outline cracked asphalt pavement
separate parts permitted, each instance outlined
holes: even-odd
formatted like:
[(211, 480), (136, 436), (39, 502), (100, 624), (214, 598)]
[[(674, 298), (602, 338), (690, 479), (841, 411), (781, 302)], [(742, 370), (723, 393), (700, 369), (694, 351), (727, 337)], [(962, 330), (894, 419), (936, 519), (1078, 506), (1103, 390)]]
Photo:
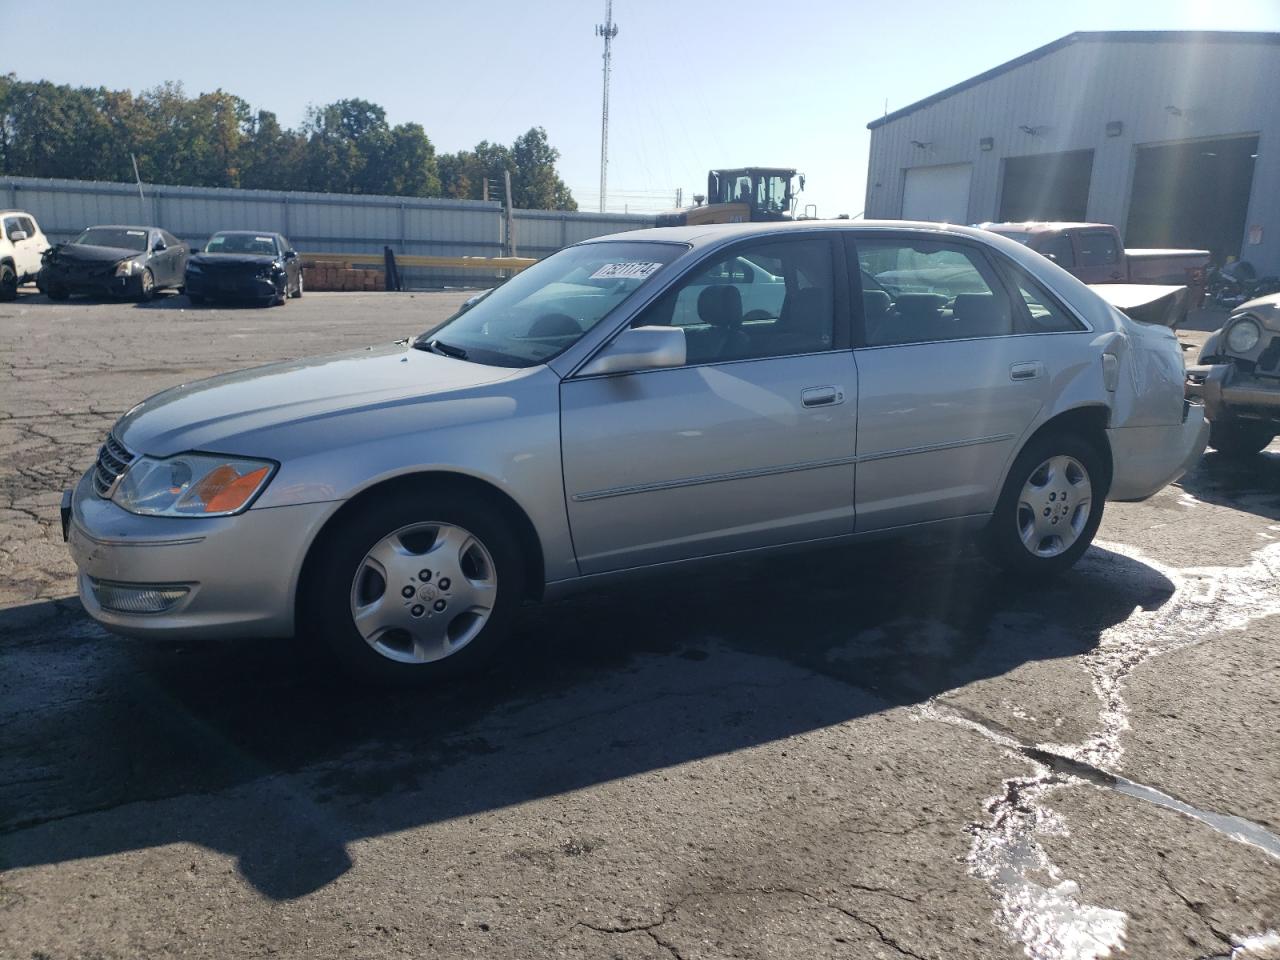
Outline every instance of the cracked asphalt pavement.
[(232, 368), (394, 339), (439, 323), (467, 294), (313, 294), (276, 309), (189, 309), (176, 297), (145, 305), (49, 301), (27, 292), (0, 313), (0, 958), (308, 957), (857, 958), (1280, 958), (1280, 447), (1237, 465), (1210, 453), (1185, 479), (1142, 504), (1109, 504), (1097, 544), (1069, 576), (1038, 590), (1015, 589), (964, 544), (929, 540), (729, 564), (713, 572), (666, 576), (525, 611), (510, 658), (482, 679), (416, 694), (367, 691), (316, 669), (305, 636), (295, 642), (149, 643), (110, 637), (81, 613), (57, 517), (60, 493), (87, 467), (111, 422), (153, 391)]

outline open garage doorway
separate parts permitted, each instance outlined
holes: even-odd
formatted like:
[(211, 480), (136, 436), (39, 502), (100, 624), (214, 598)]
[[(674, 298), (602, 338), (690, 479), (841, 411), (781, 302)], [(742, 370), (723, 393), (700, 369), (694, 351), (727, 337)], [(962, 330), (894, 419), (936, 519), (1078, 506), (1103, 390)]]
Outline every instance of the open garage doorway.
[(1005, 159), (998, 220), (1003, 221), (1051, 220), (1085, 222), (1093, 160), (1093, 150), (1080, 150), (1051, 154), (1009, 158)]
[(1240, 255), (1259, 139), (1257, 135), (1239, 135), (1230, 137), (1138, 147), (1125, 240), (1127, 247), (1171, 247), (1209, 249), (1216, 264)]

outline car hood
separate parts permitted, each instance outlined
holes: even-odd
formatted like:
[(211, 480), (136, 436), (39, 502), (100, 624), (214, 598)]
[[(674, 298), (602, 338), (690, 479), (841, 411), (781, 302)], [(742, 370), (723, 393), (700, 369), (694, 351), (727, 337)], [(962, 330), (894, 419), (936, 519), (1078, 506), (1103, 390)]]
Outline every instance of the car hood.
[(126, 413), (114, 428), (115, 437), (135, 453), (162, 457), (195, 450), (283, 459), (309, 445), (334, 445), (337, 418), (358, 417), (365, 433), (394, 418), (377, 416), (382, 410), (435, 403), (445, 398), (460, 399), (480, 388), (522, 373), (519, 369), (485, 366), (393, 344), (345, 353), (269, 364), (174, 387), (149, 398)]
[(276, 262), (277, 258), (269, 255), (241, 254), (194, 254), (188, 260), (188, 264), (203, 266), (268, 266)]
[(52, 248), (49, 255), (67, 262), (78, 263), (114, 263), (119, 261), (143, 257), (146, 253), (125, 248), (117, 248), (83, 244), (64, 243)]

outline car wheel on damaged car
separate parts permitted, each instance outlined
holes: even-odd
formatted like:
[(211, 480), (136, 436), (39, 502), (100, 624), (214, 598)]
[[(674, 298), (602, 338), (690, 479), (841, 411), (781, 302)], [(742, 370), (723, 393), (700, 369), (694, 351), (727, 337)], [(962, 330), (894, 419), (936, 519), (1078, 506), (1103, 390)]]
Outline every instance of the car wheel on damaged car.
[(86, 611), (113, 631), (136, 636), (191, 638), (300, 636), (330, 649), (347, 668), (377, 681), (414, 684), (473, 668), (501, 651), (518, 604), (675, 564), (934, 529), (983, 536), (995, 559), (1021, 577), (1063, 573), (1089, 548), (1107, 499), (1144, 499), (1181, 474), (1205, 448), (1204, 408), (1183, 402), (1181, 351), (1172, 330), (1128, 319), (1055, 264), (1015, 242), (983, 231), (934, 224), (798, 222), (640, 231), (578, 243), (538, 262), (411, 342), (245, 370), (171, 389), (139, 404), (117, 422), (66, 506), (68, 537)]

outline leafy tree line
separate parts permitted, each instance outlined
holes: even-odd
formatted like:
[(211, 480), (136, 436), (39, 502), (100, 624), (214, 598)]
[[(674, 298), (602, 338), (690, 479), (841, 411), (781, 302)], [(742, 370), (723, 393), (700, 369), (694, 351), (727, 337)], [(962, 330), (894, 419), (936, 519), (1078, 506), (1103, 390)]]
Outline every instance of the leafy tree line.
[(140, 93), (17, 80), (14, 74), (0, 75), (0, 174), (121, 182), (133, 180), (132, 153), (144, 181), (179, 185), (481, 199), (486, 178), (502, 182), (504, 171), (510, 171), (516, 208), (577, 210), (577, 204), (555, 169), (560, 153), (549, 144), (544, 128), (534, 127), (507, 146), (483, 141), (473, 149), (439, 155), (421, 124), (389, 124), (382, 106), (357, 98), (309, 108), (300, 129), (283, 128), (272, 111), (253, 111), (247, 102), (221, 90), (188, 97), (179, 83), (168, 83)]

